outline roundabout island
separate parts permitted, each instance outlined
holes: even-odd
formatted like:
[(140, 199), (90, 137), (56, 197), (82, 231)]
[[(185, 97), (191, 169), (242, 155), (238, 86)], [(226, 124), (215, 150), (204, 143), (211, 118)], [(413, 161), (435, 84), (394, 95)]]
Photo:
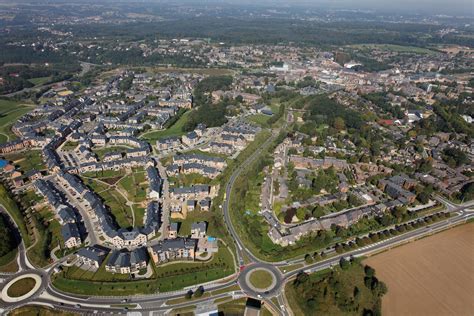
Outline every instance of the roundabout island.
[(278, 294), (278, 291), (282, 284), (282, 275), (278, 269), (271, 265), (255, 263), (244, 268), (239, 277), (238, 282), (244, 292), (255, 297), (272, 297)]
[(32, 273), (28, 273), (16, 277), (9, 281), (2, 290), (1, 293), (2, 300), (8, 303), (15, 303), (23, 301), (30, 298), (35, 294), (36, 294), (41, 287), (42, 281), (42, 276)]

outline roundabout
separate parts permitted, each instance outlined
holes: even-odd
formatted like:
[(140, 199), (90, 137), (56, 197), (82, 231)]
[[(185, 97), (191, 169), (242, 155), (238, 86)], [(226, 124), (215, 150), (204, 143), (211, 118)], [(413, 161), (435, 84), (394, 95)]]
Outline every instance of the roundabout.
[(271, 297), (277, 295), (282, 283), (282, 277), (280, 272), (278, 269), (271, 265), (259, 263), (255, 263), (250, 265), (243, 270), (240, 275), (238, 281), (243, 291), (252, 296), (261, 297)]
[(33, 273), (28, 273), (16, 277), (9, 281), (4, 287), (1, 292), (1, 299), (5, 302), (9, 303), (13, 303), (20, 302), (33, 296), (40, 288), (42, 284), (42, 280), (41, 276)]

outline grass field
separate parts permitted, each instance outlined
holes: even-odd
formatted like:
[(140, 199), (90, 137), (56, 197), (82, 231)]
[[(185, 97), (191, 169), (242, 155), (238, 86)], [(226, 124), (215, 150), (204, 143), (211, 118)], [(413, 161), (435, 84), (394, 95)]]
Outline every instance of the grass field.
[(33, 108), (30, 106), (26, 106), (20, 102), (5, 100), (0, 100), (0, 143), (3, 143), (17, 138), (11, 131), (11, 127), (14, 122), (21, 116), (29, 111)]
[(212, 181), (212, 179), (196, 173), (191, 173), (193, 174), (179, 174), (176, 176), (172, 176), (168, 177), (170, 184), (172, 184), (177, 187), (184, 186), (190, 186), (194, 184), (210, 184)]
[(412, 46), (406, 46), (387, 44), (360, 44), (358, 45), (351, 45), (351, 47), (364, 49), (376, 49), (388, 51), (398, 52), (402, 53), (404, 52), (408, 53), (425, 54), (435, 54), (436, 52), (427, 48)]
[(135, 216), (135, 220), (134, 227), (139, 227), (143, 226), (143, 222), (146, 209), (145, 207), (138, 206), (136, 205), (132, 205)]
[(12, 297), (18, 297), (22, 296), (32, 290), (36, 283), (36, 281), (32, 278), (24, 278), (17, 281), (11, 285), (8, 289), (7, 294)]
[(123, 191), (127, 193), (127, 196), (130, 201), (137, 203), (143, 202), (146, 198), (146, 190), (148, 185), (144, 171), (140, 169), (142, 171), (134, 171), (133, 173), (126, 176), (121, 179), (117, 184)]
[(132, 212), (129, 206), (126, 204), (127, 202), (123, 196), (112, 186), (105, 184), (94, 179), (90, 179), (84, 178), (84, 183), (90, 187), (96, 194), (102, 198), (106, 206), (108, 206), (118, 225), (125, 228), (131, 227), (133, 224)]
[(36, 86), (38, 85), (42, 85), (46, 83), (51, 80), (51, 77), (49, 76), (45, 77), (42, 77), (32, 78), (28, 80), (30, 82)]
[(130, 149), (131, 149), (131, 147), (121, 146), (112, 146), (110, 147), (98, 148), (93, 150), (98, 156), (100, 160), (102, 160), (105, 154), (112, 152), (125, 152)]
[(125, 175), (125, 171), (123, 170), (104, 170), (106, 171), (90, 172), (84, 173), (83, 176), (94, 177), (101, 179), (114, 177), (123, 176)]
[[(192, 223), (202, 221), (210, 222), (212, 214), (210, 212), (206, 211), (200, 211), (194, 210), (196, 211), (188, 212), (187, 215), (186, 219), (182, 220), (181, 219), (171, 220), (174, 222), (178, 222), (180, 223), (179, 230), (179, 235), (183, 236), (187, 236), (191, 234), (191, 227)], [(208, 226), (208, 233), (207, 231), (208, 236), (213, 236), (212, 226)]]
[(109, 190), (98, 193), (104, 200), (106, 205), (110, 208), (112, 214), (120, 227), (128, 227), (132, 226), (132, 216), (130, 207), (126, 205), (126, 201), (122, 195), (113, 189), (109, 189)]
[(263, 114), (255, 114), (247, 117), (247, 121), (251, 123), (255, 123), (260, 126), (263, 127), (267, 127), (268, 124), (267, 123), (271, 116)]
[(34, 169), (39, 170), (44, 170), (46, 167), (43, 162), (40, 150), (29, 150), (24, 152), (4, 155), (7, 160), (13, 161), (14, 165), (18, 166), (23, 172), (27, 172)]
[(474, 255), (473, 251), (474, 239), (474, 223), (469, 223), (449, 230), (382, 253), (366, 259), (364, 263), (369, 265), (376, 269), (378, 278), (387, 284), (389, 290), (382, 300), (382, 315), (470, 315), (474, 310), (474, 301), (472, 297), (474, 290)]
[(187, 121), (187, 118), (191, 112), (192, 111), (187, 111), (170, 127), (164, 130), (154, 131), (148, 132), (141, 135), (140, 138), (142, 138), (150, 142), (152, 142), (157, 140), (161, 138), (173, 136), (180, 136), (186, 133), (182, 131), (182, 128)]
[(249, 279), (250, 283), (255, 287), (261, 289), (265, 289), (269, 287), (272, 283), (274, 278), (273, 278), (272, 274), (267, 271), (263, 270), (256, 270), (250, 274)]

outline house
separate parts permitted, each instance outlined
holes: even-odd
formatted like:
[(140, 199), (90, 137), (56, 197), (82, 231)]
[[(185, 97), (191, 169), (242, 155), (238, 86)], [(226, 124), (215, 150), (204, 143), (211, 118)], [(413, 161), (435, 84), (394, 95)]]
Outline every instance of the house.
[(190, 199), (192, 200), (187, 200), (186, 203), (187, 211), (194, 211), (195, 209), (196, 204), (196, 200), (194, 200)]
[(138, 248), (131, 251), (125, 250), (116, 250), (111, 254), (109, 259), (106, 264), (106, 270), (107, 272), (123, 274), (136, 273), (142, 269), (146, 268), (148, 260), (148, 255), (145, 248)]
[(81, 243), (81, 238), (77, 224), (73, 223), (67, 223), (61, 227), (61, 234), (64, 242), (64, 246), (67, 248), (71, 248), (78, 247)]
[(157, 169), (152, 166), (150, 166), (146, 168), (146, 174), (149, 182), (148, 197), (148, 198), (153, 199), (160, 199), (162, 184), (162, 180), (159, 175)]
[(181, 146), (181, 141), (179, 137), (166, 137), (168, 138), (163, 138), (156, 141), (156, 146), (158, 150), (168, 150), (178, 148)]
[(35, 169), (33, 169), (25, 173), (25, 177), (26, 177), (31, 181), (33, 181), (41, 178), (42, 176), (41, 172)]
[(198, 239), (206, 237), (207, 225), (207, 223), (205, 222), (199, 222), (195, 223), (192, 223), (191, 228), (191, 238), (196, 239)]
[(80, 264), (84, 265), (89, 267), (90, 266), (94, 267), (98, 269), (99, 268), (110, 251), (111, 250), (107, 248), (99, 245), (91, 246), (79, 249), (77, 256)]
[(211, 204), (211, 200), (210, 198), (206, 198), (199, 201), (199, 206), (201, 211), (208, 211), (210, 208)]
[(143, 228), (141, 230), (142, 233), (147, 236), (148, 239), (153, 238), (156, 234), (156, 233), (160, 228), (162, 223), (161, 220), (161, 211), (159, 202), (155, 201), (151, 201), (147, 206), (144, 218)]
[(176, 260), (195, 260), (195, 253), (197, 245), (197, 241), (195, 239), (183, 238), (176, 238), (174, 239), (166, 239), (160, 242), (156, 245), (148, 248), (151, 257), (155, 264), (160, 264)]
[(182, 136), (182, 143), (188, 146), (192, 146), (198, 143), (199, 139), (199, 138), (198, 134), (194, 131), (192, 131)]
[(173, 221), (170, 225), (168, 232), (168, 238), (171, 239), (177, 238), (178, 232), (178, 223), (174, 222)]

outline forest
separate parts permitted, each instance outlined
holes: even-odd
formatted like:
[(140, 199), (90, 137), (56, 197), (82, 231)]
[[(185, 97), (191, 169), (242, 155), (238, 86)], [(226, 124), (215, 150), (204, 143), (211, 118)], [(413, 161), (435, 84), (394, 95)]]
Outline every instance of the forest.
[(3, 214), (0, 214), (0, 257), (4, 256), (13, 250), (17, 245), (17, 240), (15, 237), (15, 232), (13, 228), (11, 226), (6, 217), (5, 218)]
[(339, 265), (327, 273), (313, 274), (300, 273), (293, 282), (287, 286), (289, 298), (295, 300), (302, 314), (309, 315), (380, 315), (381, 311), (381, 299), (383, 295), (387, 293), (387, 286), (376, 278), (374, 269), (361, 263), (358, 259), (347, 259), (341, 258)]

